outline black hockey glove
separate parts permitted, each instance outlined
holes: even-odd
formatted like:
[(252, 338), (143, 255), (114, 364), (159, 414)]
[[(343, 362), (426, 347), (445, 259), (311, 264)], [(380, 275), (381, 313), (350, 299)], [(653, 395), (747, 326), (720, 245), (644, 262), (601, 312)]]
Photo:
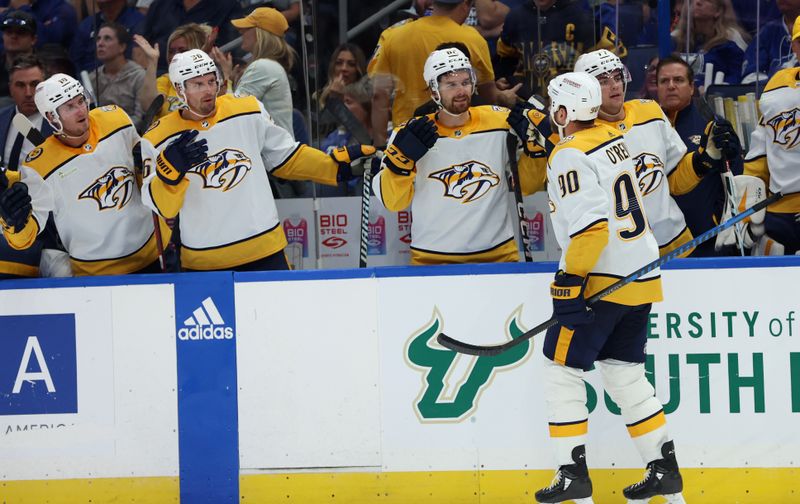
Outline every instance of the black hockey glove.
[(519, 102), (514, 106), (507, 119), (508, 123), (522, 141), (525, 154), (531, 157), (539, 157), (548, 156), (555, 145), (548, 139), (552, 133), (549, 118), (546, 113), (545, 109), (536, 107), (542, 103), (533, 104), (526, 102)]
[(594, 313), (587, 305), (583, 294), (585, 287), (585, 277), (567, 273), (559, 269), (551, 286), (551, 296), (553, 300), (553, 308), (554, 314), (561, 326), (571, 329), (577, 326), (591, 323), (594, 319)]
[[(32, 212), (32, 204), (27, 185), (22, 182), (16, 182), (7, 189), (0, 191), (0, 217), (5, 222), (6, 226), (15, 228), (15, 232), (20, 232), (28, 221)], [(8, 182), (3, 173), (2, 178), (6, 180), (0, 181), (0, 186), (7, 185)]]
[(188, 170), (192, 167), (206, 160), (208, 147), (205, 139), (193, 141), (199, 133), (197, 130), (188, 130), (183, 132), (160, 153), (156, 160), (156, 168), (158, 176), (166, 183), (172, 185), (177, 185), (183, 178)]
[(386, 148), (384, 159), (386, 166), (393, 172), (397, 174), (407, 176), (411, 174), (416, 162), (424, 156), (434, 145), (438, 137), (436, 125), (430, 118), (424, 116), (411, 119), (408, 123), (397, 132), (392, 143)]
[[(370, 145), (352, 145), (344, 147), (338, 147), (331, 151), (330, 155), (333, 160), (338, 163), (339, 169), (337, 175), (337, 182), (345, 182), (355, 177), (353, 166), (356, 162), (361, 161), (365, 158), (374, 155), (376, 151), (375, 147)], [(363, 170), (360, 171), (363, 175)]]
[(696, 174), (701, 177), (713, 172), (725, 172), (725, 160), (731, 160), (741, 155), (741, 144), (730, 122), (724, 119), (719, 118), (708, 123), (701, 138), (700, 145), (693, 157), (693, 167)]

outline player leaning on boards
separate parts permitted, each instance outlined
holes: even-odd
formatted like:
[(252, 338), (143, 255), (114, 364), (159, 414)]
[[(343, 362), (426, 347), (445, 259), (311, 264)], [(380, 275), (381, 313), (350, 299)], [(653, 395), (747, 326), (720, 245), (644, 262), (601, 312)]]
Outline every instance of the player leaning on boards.
[[(767, 187), (771, 193), (781, 193), (785, 195), (780, 201), (769, 206), (766, 211), (759, 211), (746, 221), (742, 239), (746, 247), (753, 247), (752, 255), (791, 255), (800, 252), (800, 172), (798, 168), (800, 157), (800, 67), (779, 70), (768, 82), (759, 100), (760, 117), (759, 122), (751, 136), (750, 148), (745, 159), (744, 174), (734, 177), (738, 195), (743, 201), (737, 205), (741, 209), (743, 204), (750, 206), (766, 198)], [(718, 248), (736, 243), (735, 233), (732, 228), (718, 235), (716, 244)], [(800, 39), (800, 16), (793, 31), (793, 39)], [(729, 219), (729, 212), (722, 218)]]
[[(411, 119), (392, 133), (382, 163), (382, 168), (373, 181), (374, 192), (389, 211), (400, 211), (411, 205), (413, 215), (411, 253), (411, 264), (418, 265), (454, 263), (501, 262), (520, 260), (508, 211), (508, 187), (504, 173), (509, 163), (506, 145), (508, 109), (494, 106), (471, 107), (471, 101), (476, 89), (476, 78), (468, 58), (457, 48), (434, 50), (426, 60), (423, 76), (439, 109), (436, 113)], [(519, 173), (527, 172), (533, 162), (527, 155), (519, 160)]]
[(287, 244), (267, 178), (267, 171), (278, 177), (294, 180), (311, 180), (330, 185), (352, 176), (350, 162), (375, 152), (372, 146), (352, 146), (335, 150), (331, 156), (294, 141), (287, 132), (275, 124), (260, 102), (255, 97), (217, 96), (221, 80), (214, 63), (202, 50), (191, 50), (174, 56), (169, 68), (170, 78), (186, 108), (175, 111), (162, 118), (143, 136), (142, 151), (146, 169), (151, 172), (144, 180), (143, 197), (146, 204), (167, 219), (180, 213), (181, 261), (184, 270), (264, 270), (289, 269), (283, 250)]
[(551, 102), (550, 117), (562, 139), (549, 157), (547, 174), (552, 223), (562, 254), (551, 292), (557, 324), (548, 330), (544, 341), (546, 398), (550, 432), (559, 466), (552, 484), (536, 493), (537, 502), (554, 503), (571, 500), (581, 503), (591, 503), (592, 487), (586, 463), (585, 446), (588, 429), (588, 413), (583, 375), (596, 363), (602, 374), (605, 390), (620, 407), (629, 432), (647, 467), (644, 480), (622, 490), (629, 502), (644, 503), (656, 495), (665, 495), (670, 502), (681, 502), (682, 480), (675, 457), (673, 442), (668, 438), (664, 411), (644, 373), (646, 330), (651, 303), (662, 300), (661, 280), (657, 270), (611, 294), (588, 309), (584, 299), (629, 273), (634, 265), (646, 264), (658, 258), (658, 247), (644, 211), (631, 156), (619, 130), (604, 124), (594, 124), (603, 97), (600, 85), (590, 74), (573, 72), (557, 77), (547, 86)]
[(53, 128), (54, 134), (29, 153), (22, 166), (34, 170), (44, 180), (43, 189), (48, 193), (39, 199), (52, 202), (48, 205), (33, 203), (35, 212), (52, 212), (56, 230), (69, 256), (69, 265), (58, 274), (97, 275), (159, 272), (158, 251), (151, 212), (142, 203), (132, 150), (140, 139), (130, 119), (123, 110), (113, 105), (90, 110), (83, 86), (73, 78), (64, 74), (56, 74), (37, 86), (34, 100), (39, 111)]

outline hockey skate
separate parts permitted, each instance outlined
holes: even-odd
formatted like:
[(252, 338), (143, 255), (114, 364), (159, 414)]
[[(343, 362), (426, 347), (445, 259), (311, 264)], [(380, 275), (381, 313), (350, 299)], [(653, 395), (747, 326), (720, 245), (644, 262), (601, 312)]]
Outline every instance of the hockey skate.
[(574, 448), (571, 455), (575, 463), (560, 466), (556, 473), (551, 485), (536, 492), (535, 497), (538, 503), (556, 504), (566, 501), (573, 501), (577, 504), (593, 504), (592, 496), (592, 484), (588, 474), (588, 470), (585, 459), (585, 446), (581, 445)]
[(643, 480), (627, 487), (623, 491), (624, 496), (628, 499), (627, 504), (647, 504), (653, 496), (664, 496), (669, 504), (686, 504), (681, 494), (683, 485), (674, 450), (674, 444), (671, 440), (662, 445), (661, 451), (663, 458), (648, 463)]

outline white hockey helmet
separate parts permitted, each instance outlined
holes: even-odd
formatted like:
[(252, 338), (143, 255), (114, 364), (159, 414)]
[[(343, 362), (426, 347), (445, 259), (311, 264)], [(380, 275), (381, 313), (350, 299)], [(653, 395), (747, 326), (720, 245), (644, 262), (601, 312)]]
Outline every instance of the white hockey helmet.
[(211, 73), (217, 74), (218, 83), (218, 87), (221, 83), (220, 76), (216, 65), (212, 59), (203, 51), (199, 49), (192, 49), (175, 55), (169, 65), (169, 78), (175, 88), (179, 98), (186, 104), (184, 83), (188, 80)]
[[(57, 73), (37, 85), (35, 90), (34, 101), (39, 112), (50, 124), (56, 134), (63, 133), (63, 126), (61, 122), (57, 111), (59, 107), (77, 96), (86, 96), (84, 88), (80, 82), (68, 75), (61, 73)], [(88, 97), (87, 99), (87, 109), (88, 107)]]
[(623, 93), (627, 90), (627, 85), (631, 80), (630, 72), (617, 55), (605, 49), (601, 49), (583, 54), (575, 61), (574, 72), (586, 72), (598, 79), (603, 75), (619, 70), (623, 80)]
[(463, 52), (456, 48), (448, 48), (433, 51), (428, 57), (425, 63), (423, 73), (423, 77), (427, 85), (431, 90), (433, 98), (437, 105), (441, 106), (441, 99), (439, 93), (439, 77), (445, 74), (462, 70), (467, 70), (473, 85), (473, 93), (475, 93), (477, 81), (475, 74), (469, 59)]
[[(596, 119), (602, 103), (602, 93), (600, 85), (595, 77), (585, 72), (572, 72), (557, 76), (551, 80), (548, 86), (548, 94), (551, 100), (550, 113), (551, 120), (558, 127), (559, 135), (563, 138), (563, 130), (572, 120), (589, 121)], [(560, 125), (556, 120), (554, 115), (561, 107), (565, 108), (567, 115), (566, 122)]]

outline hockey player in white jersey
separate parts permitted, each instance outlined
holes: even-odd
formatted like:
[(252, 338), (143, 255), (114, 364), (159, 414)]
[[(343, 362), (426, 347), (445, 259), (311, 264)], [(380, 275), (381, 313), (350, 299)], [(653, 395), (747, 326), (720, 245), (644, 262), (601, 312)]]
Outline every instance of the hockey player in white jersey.
[[(760, 117), (758, 125), (751, 135), (750, 148), (745, 159), (744, 173), (734, 178), (738, 196), (742, 199), (737, 205), (740, 210), (751, 206), (767, 197), (767, 188), (770, 193), (780, 192), (784, 195), (782, 199), (747, 219), (742, 233), (744, 245), (752, 248), (752, 255), (790, 255), (800, 252), (800, 171), (797, 166), (800, 161), (800, 68), (781, 69), (769, 80), (759, 100)], [(718, 248), (736, 243), (735, 231), (731, 229), (722, 232), (717, 238), (716, 244)], [(800, 39), (800, 22), (797, 22), (794, 35)], [(731, 217), (727, 213), (724, 218)]]
[[(29, 153), (22, 164), (22, 169), (33, 169), (44, 181), (44, 186), (52, 199), (50, 206), (33, 203), (34, 212), (52, 212), (56, 229), (69, 257), (69, 268), (74, 275), (97, 275), (160, 272), (155, 231), (151, 212), (142, 204), (132, 149), (140, 141), (131, 120), (123, 110), (113, 105), (90, 110), (82, 85), (74, 79), (64, 74), (55, 74), (37, 86), (34, 99), (39, 112), (53, 126), (54, 134)], [(30, 190), (33, 195), (41, 192)]]
[[(731, 124), (723, 120), (709, 125), (697, 152), (687, 154), (687, 149), (679, 135), (671, 125), (658, 103), (650, 100), (624, 100), (629, 74), (619, 58), (609, 51), (602, 49), (581, 55), (575, 63), (575, 72), (586, 72), (598, 79), (603, 91), (603, 102), (596, 122), (608, 125), (623, 133), (634, 165), (639, 187), (644, 197), (644, 207), (658, 243), (661, 256), (688, 242), (693, 238), (680, 209), (672, 196), (687, 193), (697, 186), (703, 176), (718, 176), (725, 168), (721, 153), (723, 149), (728, 159), (740, 154), (741, 147)], [(683, 256), (689, 255), (693, 249), (689, 249)]]
[(169, 75), (179, 97), (187, 107), (162, 117), (143, 137), (142, 150), (147, 175), (144, 181), (143, 194), (144, 203), (167, 219), (180, 213), (181, 263), (183, 270), (262, 270), (289, 269), (283, 249), (288, 245), (267, 180), (267, 171), (278, 177), (293, 180), (311, 180), (330, 185), (352, 176), (350, 162), (376, 152), (372, 146), (353, 146), (336, 149), (330, 156), (293, 140), (289, 133), (275, 124), (260, 102), (253, 97), (217, 96), (222, 82), (215, 64), (202, 50), (191, 50), (175, 56), (170, 64)]
[[(508, 210), (508, 185), (505, 174), (509, 161), (506, 145), (508, 109), (494, 106), (471, 107), (471, 100), (476, 88), (476, 79), (469, 59), (456, 47), (432, 51), (426, 61), (423, 76), (439, 109), (436, 113), (411, 119), (392, 133), (382, 163), (382, 169), (373, 180), (373, 189), (385, 207), (391, 211), (399, 211), (411, 206), (413, 216), (411, 234), (411, 265), (435, 264), (519, 261), (519, 255)], [(519, 160), (520, 184), (526, 186), (533, 160), (525, 155)]]
[(591, 503), (592, 487), (587, 467), (585, 445), (588, 429), (588, 413), (583, 374), (595, 364), (600, 369), (606, 391), (619, 406), (629, 433), (648, 468), (643, 480), (622, 490), (629, 503), (646, 503), (654, 495), (665, 495), (669, 502), (682, 502), (682, 481), (675, 456), (673, 443), (667, 435), (664, 411), (645, 375), (644, 365), (648, 318), (652, 303), (662, 300), (661, 278), (656, 269), (587, 308), (587, 298), (644, 265), (658, 258), (658, 245), (649, 225), (631, 156), (620, 131), (606, 124), (594, 124), (601, 105), (601, 88), (594, 76), (581, 72), (573, 72), (554, 78), (547, 89), (551, 100), (550, 119), (562, 138), (549, 157), (547, 174), (552, 223), (562, 254), (551, 292), (554, 314), (559, 323), (547, 330), (544, 345), (546, 399), (550, 431), (559, 468), (551, 485), (536, 492), (537, 502), (554, 503), (572, 500), (578, 503)]

